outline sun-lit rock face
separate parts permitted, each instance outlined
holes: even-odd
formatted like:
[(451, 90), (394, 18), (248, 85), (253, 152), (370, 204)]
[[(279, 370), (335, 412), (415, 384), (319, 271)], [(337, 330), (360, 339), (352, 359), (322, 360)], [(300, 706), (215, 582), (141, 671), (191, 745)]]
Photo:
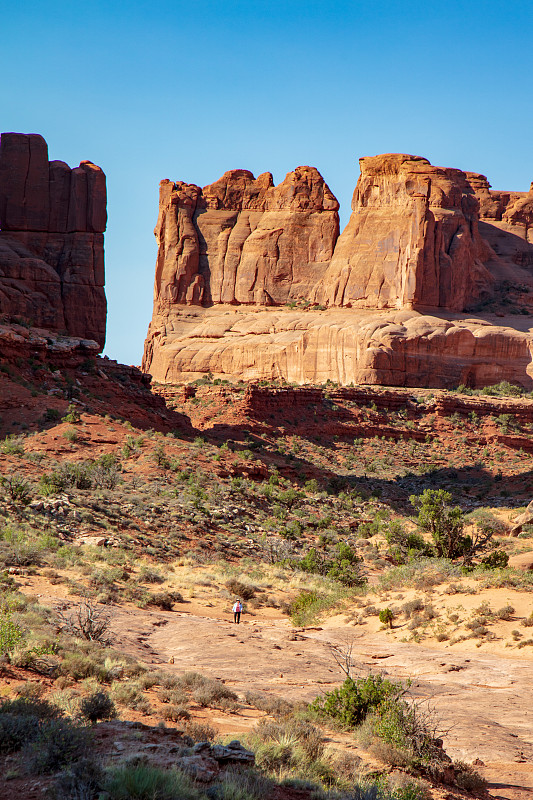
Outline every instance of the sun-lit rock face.
[(488, 257), (488, 250), (478, 231), (478, 202), (465, 174), (459, 170), (432, 166), (426, 159), (402, 154), (387, 154), (360, 160), (361, 174), (353, 196), (351, 217), (336, 245), (331, 264), (313, 293), (313, 299), (328, 305), (343, 306), (406, 308), (424, 306), (461, 310), (491, 285), (492, 279), (482, 262)]
[(106, 324), (106, 301), (104, 289), (104, 252), (103, 235), (106, 225), (106, 179), (101, 169), (88, 161), (82, 161), (79, 167), (72, 169), (62, 161), (48, 161), (48, 149), (45, 140), (37, 134), (3, 133), (0, 138), (0, 313), (9, 317), (18, 317), (40, 327), (94, 340), (103, 348)]
[(159, 246), (155, 285), (155, 303), (158, 307), (179, 304), (208, 304), (215, 303), (276, 305), (308, 295), (332, 256), (339, 229), (338, 203), (315, 168), (300, 167), (288, 174), (281, 184), (274, 186), (270, 172), (256, 178), (246, 170), (230, 170), (218, 181), (202, 189), (196, 185), (163, 181), (160, 187), (159, 217), (155, 231)]
[[(425, 158), (402, 154), (388, 154), (360, 159), (361, 172), (353, 197), (351, 218), (339, 236), (338, 203), (316, 169), (300, 166), (276, 187), (269, 172), (256, 178), (246, 170), (232, 170), (208, 187), (162, 181), (156, 234), (159, 245), (154, 296), (154, 311), (145, 345), (144, 368), (160, 381), (192, 380), (208, 372), (220, 377), (281, 378), (299, 383), (331, 381), (450, 387), (458, 380), (478, 386), (508, 378), (530, 386), (530, 337), (526, 327), (466, 319), (461, 312), (490, 302), (503, 303), (508, 286), (533, 287), (533, 192), (493, 192), (484, 176), (431, 165)], [(387, 310), (408, 314), (399, 321), (394, 315), (383, 319), (382, 312)]]

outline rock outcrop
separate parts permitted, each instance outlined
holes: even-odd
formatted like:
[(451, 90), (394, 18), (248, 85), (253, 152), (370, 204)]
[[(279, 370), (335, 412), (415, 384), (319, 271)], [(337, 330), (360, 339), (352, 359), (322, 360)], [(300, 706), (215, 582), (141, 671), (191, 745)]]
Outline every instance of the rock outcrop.
[(106, 180), (101, 169), (88, 161), (82, 161), (79, 167), (72, 169), (62, 161), (48, 161), (47, 144), (41, 136), (34, 134), (3, 133), (0, 138), (0, 313), (6, 318), (20, 318), (42, 328), (96, 341), (102, 350), (105, 341), (106, 305), (104, 286), (104, 256), (103, 235), (106, 225)]
[(160, 187), (159, 217), (155, 231), (159, 247), (156, 270), (155, 303), (159, 310), (177, 304), (210, 304), (215, 303), (276, 305), (308, 295), (332, 256), (339, 229), (338, 203), (316, 169), (300, 166), (275, 187), (270, 172), (256, 178), (246, 170), (230, 170), (218, 181), (202, 189), (196, 185), (163, 181)]
[(360, 159), (361, 174), (352, 199), (352, 214), (348, 224), (337, 242), (331, 264), (313, 293), (312, 299), (331, 306), (342, 306), (410, 308), (424, 306), (461, 310), (491, 285), (493, 279), (483, 263), (489, 257), (489, 252), (478, 231), (478, 202), (465, 174), (457, 169), (434, 167), (426, 159), (402, 154), (388, 154)]
[(256, 178), (244, 169), (227, 172), (219, 181), (206, 187), (162, 181), (156, 234), (159, 245), (154, 296), (154, 311), (145, 346), (143, 367), (161, 382), (193, 380), (206, 373), (249, 379), (283, 379), (300, 383), (326, 381), (418, 386), (487, 385), (504, 379), (532, 386), (531, 338), (526, 326), (468, 317), (461, 312), (494, 301), (501, 317), (509, 305), (509, 286), (524, 294), (533, 289), (533, 193), (492, 192), (485, 176), (432, 166), (426, 159), (399, 153), (360, 159), (361, 173), (353, 196), (352, 215), (344, 231), (339, 235), (336, 200), (316, 169), (300, 166), (275, 187), (269, 172)]

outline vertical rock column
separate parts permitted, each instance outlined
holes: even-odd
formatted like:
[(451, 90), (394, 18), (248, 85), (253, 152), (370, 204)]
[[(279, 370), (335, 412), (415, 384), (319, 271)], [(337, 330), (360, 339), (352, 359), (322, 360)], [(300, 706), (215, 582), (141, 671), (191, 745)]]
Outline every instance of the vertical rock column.
[(106, 310), (103, 235), (107, 222), (105, 176), (101, 169), (88, 161), (83, 161), (74, 170), (62, 161), (49, 162), (47, 145), (43, 137), (33, 134), (3, 133), (0, 138), (0, 313), (23, 318), (37, 325), (84, 338), (94, 339), (103, 348), (105, 342)]

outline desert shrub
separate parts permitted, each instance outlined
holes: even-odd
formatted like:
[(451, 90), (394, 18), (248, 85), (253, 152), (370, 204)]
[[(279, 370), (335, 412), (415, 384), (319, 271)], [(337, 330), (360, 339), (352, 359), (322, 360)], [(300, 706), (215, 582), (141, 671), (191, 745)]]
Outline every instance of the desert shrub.
[(393, 625), (394, 614), (392, 610), (388, 607), (387, 607), (380, 610), (379, 615), (379, 619), (382, 624), (387, 625), (392, 629)]
[(37, 736), (39, 732), (40, 722), (37, 716), (25, 716), (7, 713), (0, 714), (0, 753), (9, 753), (18, 751), (29, 741), (33, 741)]
[(164, 770), (144, 764), (140, 764), (133, 766), (123, 766), (110, 770), (107, 778), (103, 784), (109, 800), (200, 800), (201, 794), (199, 790), (195, 788), (192, 781), (182, 773), (175, 770)]
[(188, 671), (177, 677), (177, 685), (178, 685), (186, 689), (193, 689), (202, 686), (211, 679), (195, 671)]
[(502, 620), (508, 621), (511, 620), (515, 612), (515, 608), (509, 604), (499, 609), (495, 612), (495, 616)]
[(442, 761), (442, 750), (436, 737), (436, 721), (431, 711), (425, 710), (418, 704), (398, 697), (390, 697), (373, 710), (370, 721), (374, 732), (379, 738), (396, 748), (415, 762), (429, 763)]
[(468, 792), (484, 794), (487, 789), (487, 782), (476, 772), (472, 766), (462, 762), (454, 762), (455, 776), (456, 784), (461, 788)]
[(289, 773), (292, 777), (311, 778), (330, 783), (335, 782), (332, 768), (322, 760), (324, 745), (321, 732), (312, 724), (292, 717), (285, 720), (272, 722), (267, 720), (259, 721), (250, 738), (256, 757), (256, 762), (261, 769), (278, 777), (284, 772)]
[(412, 600), (407, 602), (403, 605), (401, 609), (407, 619), (411, 618), (414, 613), (422, 611), (424, 608), (424, 602), (419, 598), (415, 598)]
[(252, 585), (244, 583), (234, 578), (227, 580), (225, 585), (230, 592), (236, 596), (244, 600), (249, 600), (253, 598), (257, 592), (257, 588)]
[(320, 551), (311, 547), (303, 558), (291, 562), (292, 566), (306, 572), (324, 575), (347, 586), (362, 586), (367, 582), (362, 572), (363, 559), (358, 556), (354, 548), (343, 542), (339, 542), (333, 552)]
[(138, 578), (139, 582), (159, 584), (164, 582), (165, 578), (161, 575), (162, 574), (153, 568), (145, 566), (141, 568)]
[(452, 498), (451, 494), (441, 489), (426, 489), (420, 496), (410, 496), (410, 502), (418, 511), (418, 522), (421, 528), (431, 534), (435, 546), (436, 556), (452, 559), (462, 556), (470, 547), (472, 543), (471, 537), (463, 536), (464, 522), (464, 516), (460, 507), (451, 507), (449, 504)]
[(57, 718), (48, 721), (42, 725), (36, 738), (25, 747), (23, 752), (26, 769), (31, 773), (48, 774), (55, 772), (86, 755), (89, 749), (91, 741), (89, 730), (68, 719)]
[(8, 435), (0, 444), (0, 453), (8, 455), (22, 455), (25, 451), (24, 445), (22, 437), (18, 437), (14, 435)]
[(115, 706), (113, 702), (107, 693), (102, 691), (98, 691), (83, 699), (80, 705), (80, 713), (81, 717), (93, 724), (100, 720), (109, 720), (115, 718), (117, 714)]
[(384, 532), (385, 538), (387, 542), (389, 555), (396, 564), (403, 564), (421, 556), (430, 556), (434, 554), (433, 548), (425, 541), (421, 535), (415, 532), (407, 532), (398, 520), (392, 520)]
[(508, 567), (509, 555), (505, 551), (498, 549), (490, 553), (481, 560), (480, 565), (482, 568), (489, 569), (498, 569)]
[(180, 592), (166, 592), (148, 593), (145, 599), (143, 599), (141, 607), (149, 605), (157, 607), (163, 610), (171, 611), (175, 602), (183, 602), (183, 597)]
[(108, 645), (112, 642), (109, 629), (110, 625), (110, 612), (104, 608), (99, 607), (95, 602), (88, 598), (84, 598), (72, 612), (68, 612), (61, 610), (56, 611), (59, 624), (61, 628), (70, 634), (86, 640), (99, 642), (104, 645)]
[(12, 615), (9, 611), (0, 611), (0, 656), (9, 655), (22, 640), (24, 637), (24, 632), (22, 628), (17, 622), (13, 620)]
[(76, 424), (80, 422), (81, 418), (78, 408), (72, 403), (68, 406), (66, 415), (62, 418), (62, 422), (64, 422), (72, 424)]
[(221, 782), (216, 784), (211, 788), (209, 793), (212, 800), (262, 800), (272, 794), (274, 787), (274, 782), (256, 770), (240, 770), (229, 768), (226, 772)]
[(314, 621), (319, 613), (331, 607), (334, 601), (332, 597), (324, 594), (321, 594), (314, 590), (303, 590), (289, 603), (288, 610), (294, 625), (299, 626), (309, 624)]
[(198, 742), (209, 741), (213, 741), (217, 733), (216, 729), (206, 723), (198, 722), (193, 720), (189, 720), (184, 723), (183, 729), (186, 735), (190, 737), (194, 741)]
[(111, 694), (114, 701), (121, 705), (144, 713), (149, 710), (149, 706), (139, 687), (131, 683), (115, 683), (112, 687)]
[(318, 697), (310, 704), (310, 708), (321, 715), (334, 719), (349, 727), (354, 727), (360, 724), (371, 710), (376, 708), (391, 698), (397, 699), (405, 691), (401, 683), (394, 683), (378, 675), (369, 675), (368, 677), (355, 679), (347, 677), (341, 687), (326, 693), (323, 697)]
[(17, 505), (24, 506), (28, 505), (31, 499), (31, 488), (29, 483), (20, 475), (13, 473), (9, 475), (0, 476), (0, 485), (7, 499), (11, 502)]
[(245, 694), (245, 701), (250, 705), (259, 710), (263, 711), (272, 716), (279, 717), (288, 716), (291, 712), (293, 708), (292, 704), (286, 700), (276, 696), (272, 696), (253, 691), (247, 691)]
[(63, 433), (63, 437), (68, 441), (72, 443), (76, 442), (78, 438), (78, 433), (77, 429), (73, 427), (68, 427)]
[(104, 774), (100, 765), (90, 757), (82, 757), (57, 777), (52, 789), (53, 800), (94, 800), (103, 786)]
[(191, 715), (186, 705), (182, 704), (171, 704), (163, 709), (162, 714), (163, 718), (168, 721), (177, 722), (181, 720), (189, 720)]
[(43, 414), (42, 418), (44, 422), (53, 422), (58, 421), (61, 417), (61, 413), (58, 409), (54, 408), (47, 408)]
[(195, 689), (192, 696), (195, 702), (204, 707), (216, 707), (222, 701), (228, 700), (237, 701), (237, 696), (234, 692), (219, 681), (207, 679), (199, 688)]
[(60, 716), (60, 710), (45, 700), (26, 698), (19, 698), (12, 700), (0, 700), (0, 753), (8, 753), (18, 751), (28, 742), (33, 741), (39, 734), (42, 724)]
[(60, 666), (60, 673), (65, 676), (69, 676), (75, 680), (82, 680), (86, 678), (94, 677), (101, 682), (108, 680), (108, 673), (104, 666), (89, 655), (76, 652), (70, 652), (65, 654)]

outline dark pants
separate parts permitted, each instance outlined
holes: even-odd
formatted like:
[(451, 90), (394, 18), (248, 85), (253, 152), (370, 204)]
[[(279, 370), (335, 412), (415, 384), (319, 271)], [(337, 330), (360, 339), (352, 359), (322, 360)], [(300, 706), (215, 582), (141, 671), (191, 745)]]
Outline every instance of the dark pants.
[(240, 621), (241, 612), (234, 612), (234, 623), (238, 624)]

